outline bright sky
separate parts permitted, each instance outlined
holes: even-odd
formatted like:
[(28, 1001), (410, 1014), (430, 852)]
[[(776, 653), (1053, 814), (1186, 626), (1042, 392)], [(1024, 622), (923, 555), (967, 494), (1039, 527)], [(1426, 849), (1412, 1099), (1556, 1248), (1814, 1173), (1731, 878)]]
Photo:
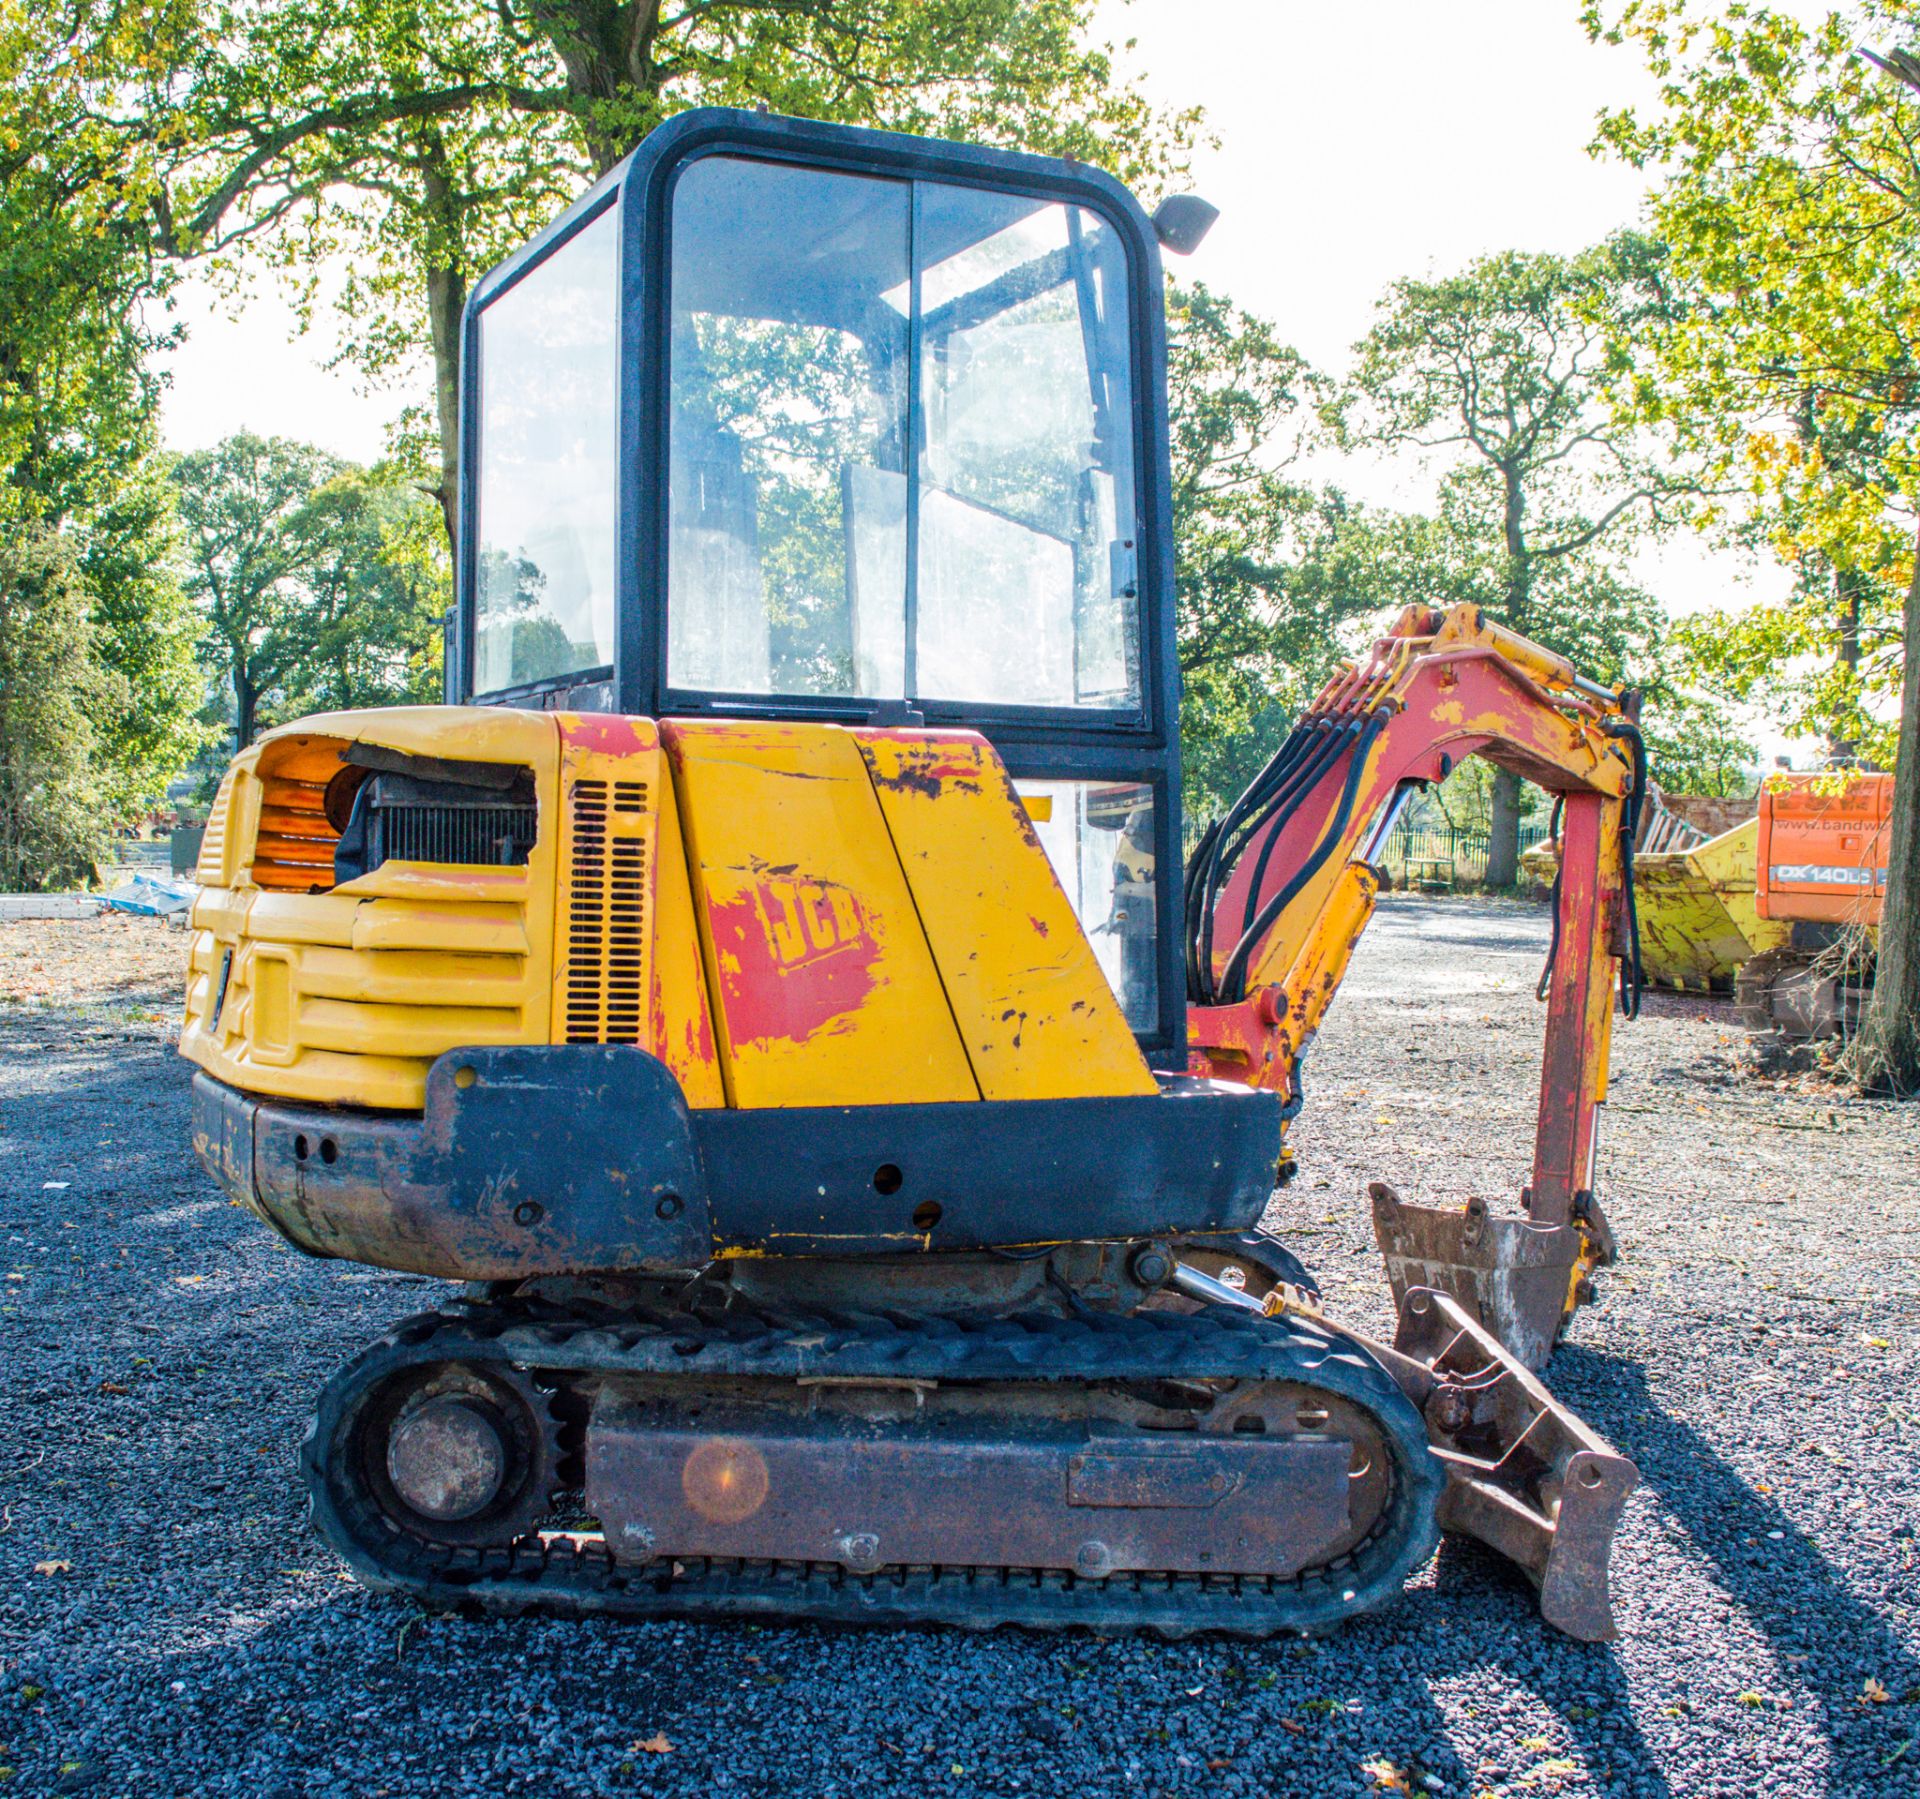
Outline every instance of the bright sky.
[[(1208, 0), (1101, 0), (1101, 34), (1137, 45), (1122, 61), (1163, 105), (1202, 104), (1218, 145), (1196, 158), (1193, 186), (1222, 209), (1222, 219), (1185, 270), (1270, 319), (1317, 364), (1338, 371), (1386, 285), (1401, 274), (1451, 271), (1477, 255), (1509, 247), (1575, 251), (1634, 218), (1643, 191), (1635, 172), (1585, 152), (1599, 108), (1644, 97), (1646, 80), (1631, 52), (1589, 45), (1570, 0)], [(268, 289), (253, 296), (240, 316), (196, 289), (180, 311), (190, 337), (172, 359), (166, 437), (179, 448), (206, 445), (242, 426), (300, 436), (357, 460), (375, 457), (401, 395), (359, 393), (351, 376), (322, 369), (327, 340), (293, 340), (292, 312)], [(1677, 613), (1728, 602), (1750, 581), (1745, 564), (1683, 542), (1642, 556), (1637, 573)], [(1416, 463), (1349, 465), (1340, 474), (1351, 490), (1380, 503), (1422, 504), (1430, 483)], [(1791, 0), (1795, 10), (1824, 11), (1819, 0)]]

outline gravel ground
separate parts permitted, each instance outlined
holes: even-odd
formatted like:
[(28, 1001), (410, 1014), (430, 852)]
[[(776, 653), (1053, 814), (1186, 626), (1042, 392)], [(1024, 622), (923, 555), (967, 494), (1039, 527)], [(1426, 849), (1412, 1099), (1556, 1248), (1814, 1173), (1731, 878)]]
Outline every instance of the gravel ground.
[[(434, 1284), (298, 1258), (212, 1192), (187, 1150), (186, 1077), (166, 1038), (183, 937), (155, 924), (105, 920), (0, 927), (0, 1767), (11, 1791), (213, 1796), (974, 1794), (1867, 1794), (1920, 1789), (1919, 1481), (1912, 1390), (1920, 1317), (1920, 1113), (1752, 1077), (1724, 1006), (1653, 998), (1639, 1024), (1618, 1028), (1604, 1194), (1627, 1257), (1552, 1368), (1552, 1384), (1643, 1469), (1614, 1560), (1623, 1641), (1598, 1649), (1553, 1636), (1504, 1567), (1472, 1546), (1448, 1545), (1398, 1606), (1324, 1639), (1262, 1645), (680, 1625), (457, 1621), (359, 1592), (305, 1530), (293, 1462), (308, 1403), (328, 1372), (397, 1316), (432, 1302)], [(1384, 904), (1322, 1039), (1298, 1143), (1305, 1172), (1275, 1214), (1344, 1311), (1377, 1326), (1386, 1315), (1360, 1187), (1384, 1176), (1410, 1197), (1515, 1196), (1528, 1158), (1540, 1013), (1530, 994), (1545, 922), (1532, 908), (1395, 898)]]

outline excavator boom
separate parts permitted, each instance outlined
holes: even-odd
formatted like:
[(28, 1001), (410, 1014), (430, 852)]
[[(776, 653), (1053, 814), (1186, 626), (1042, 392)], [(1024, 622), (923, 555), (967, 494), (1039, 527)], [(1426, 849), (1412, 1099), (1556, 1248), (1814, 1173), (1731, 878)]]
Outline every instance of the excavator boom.
[(1597, 1117), (1605, 1096), (1615, 988), (1629, 1017), (1638, 1007), (1637, 933), (1632, 911), (1631, 846), (1646, 775), (1639, 734), (1620, 695), (1581, 678), (1566, 661), (1462, 605), (1444, 614), (1410, 606), (1362, 660), (1340, 667), (1246, 794), (1203, 835), (1186, 869), (1184, 916), (1192, 1072), (1279, 1092), (1289, 1122), (1304, 1101), (1303, 1065), (1380, 891), (1379, 852), (1410, 796), (1475, 753), (1553, 792), (1563, 840), (1549, 963), (1539, 987), (1547, 1009), (1532, 1175), (1516, 1215), (1496, 1215), (1482, 1196), (1459, 1211), (1412, 1206), (1379, 1181), (1369, 1188), (1375, 1229), (1401, 1316), (1395, 1348), (1475, 1391), (1469, 1406), (1458, 1384), (1427, 1420), (1451, 1473), (1447, 1517), (1528, 1566), (1555, 1621), (1604, 1616), (1607, 1544), (1636, 1472), (1553, 1401), (1535, 1376), (1615, 1248), (1595, 1192)]

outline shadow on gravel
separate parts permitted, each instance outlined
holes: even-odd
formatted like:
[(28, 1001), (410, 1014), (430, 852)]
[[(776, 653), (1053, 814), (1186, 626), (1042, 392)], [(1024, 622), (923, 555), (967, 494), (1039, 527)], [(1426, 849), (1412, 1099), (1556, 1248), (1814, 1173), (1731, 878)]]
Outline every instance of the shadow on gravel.
[[(1518, 1629), (1535, 1634), (1516, 1638), (1511, 1674), (1536, 1699), (1555, 1713), (1579, 1752), (1581, 1762), (1609, 1792), (1630, 1792), (1638, 1799), (1674, 1799), (1674, 1790), (1656, 1765), (1658, 1752), (1643, 1736), (1634, 1718), (1635, 1699), (1617, 1651), (1611, 1646), (1578, 1643), (1553, 1631), (1538, 1616), (1536, 1594), (1512, 1563), (1471, 1539), (1445, 1536), (1433, 1569), (1435, 1597), (1478, 1615), (1483, 1627), (1464, 1633), (1471, 1652), (1456, 1667), (1449, 1651), (1445, 1618), (1441, 1620), (1442, 1639), (1433, 1656), (1434, 1672), (1474, 1673), (1497, 1593), (1507, 1592), (1525, 1612)], [(1488, 1783), (1476, 1776), (1463, 1791), (1480, 1792)]]
[(1920, 1691), (1920, 1664), (1876, 1610), (1849, 1588), (1818, 1547), (1770, 1496), (1759, 1492), (1693, 1428), (1660, 1407), (1639, 1364), (1591, 1351), (1587, 1354), (1608, 1385), (1612, 1416), (1631, 1419), (1632, 1454), (1647, 1487), (1713, 1566), (1723, 1587), (1819, 1706), (1834, 1759), (1832, 1791), (1864, 1791), (1884, 1780), (1883, 1752), (1894, 1745), (1884, 1713), (1906, 1708), (1862, 1706), (1861, 1670), (1870, 1671), (1896, 1699)]

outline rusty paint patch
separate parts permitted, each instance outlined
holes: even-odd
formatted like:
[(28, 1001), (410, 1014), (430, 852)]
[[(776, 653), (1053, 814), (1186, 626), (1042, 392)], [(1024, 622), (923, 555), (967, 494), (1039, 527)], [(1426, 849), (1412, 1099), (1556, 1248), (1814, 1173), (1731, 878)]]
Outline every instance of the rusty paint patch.
[(570, 746), (607, 755), (623, 755), (654, 751), (659, 745), (659, 733), (654, 721), (646, 717), (612, 714), (567, 714), (560, 719), (561, 733)]

